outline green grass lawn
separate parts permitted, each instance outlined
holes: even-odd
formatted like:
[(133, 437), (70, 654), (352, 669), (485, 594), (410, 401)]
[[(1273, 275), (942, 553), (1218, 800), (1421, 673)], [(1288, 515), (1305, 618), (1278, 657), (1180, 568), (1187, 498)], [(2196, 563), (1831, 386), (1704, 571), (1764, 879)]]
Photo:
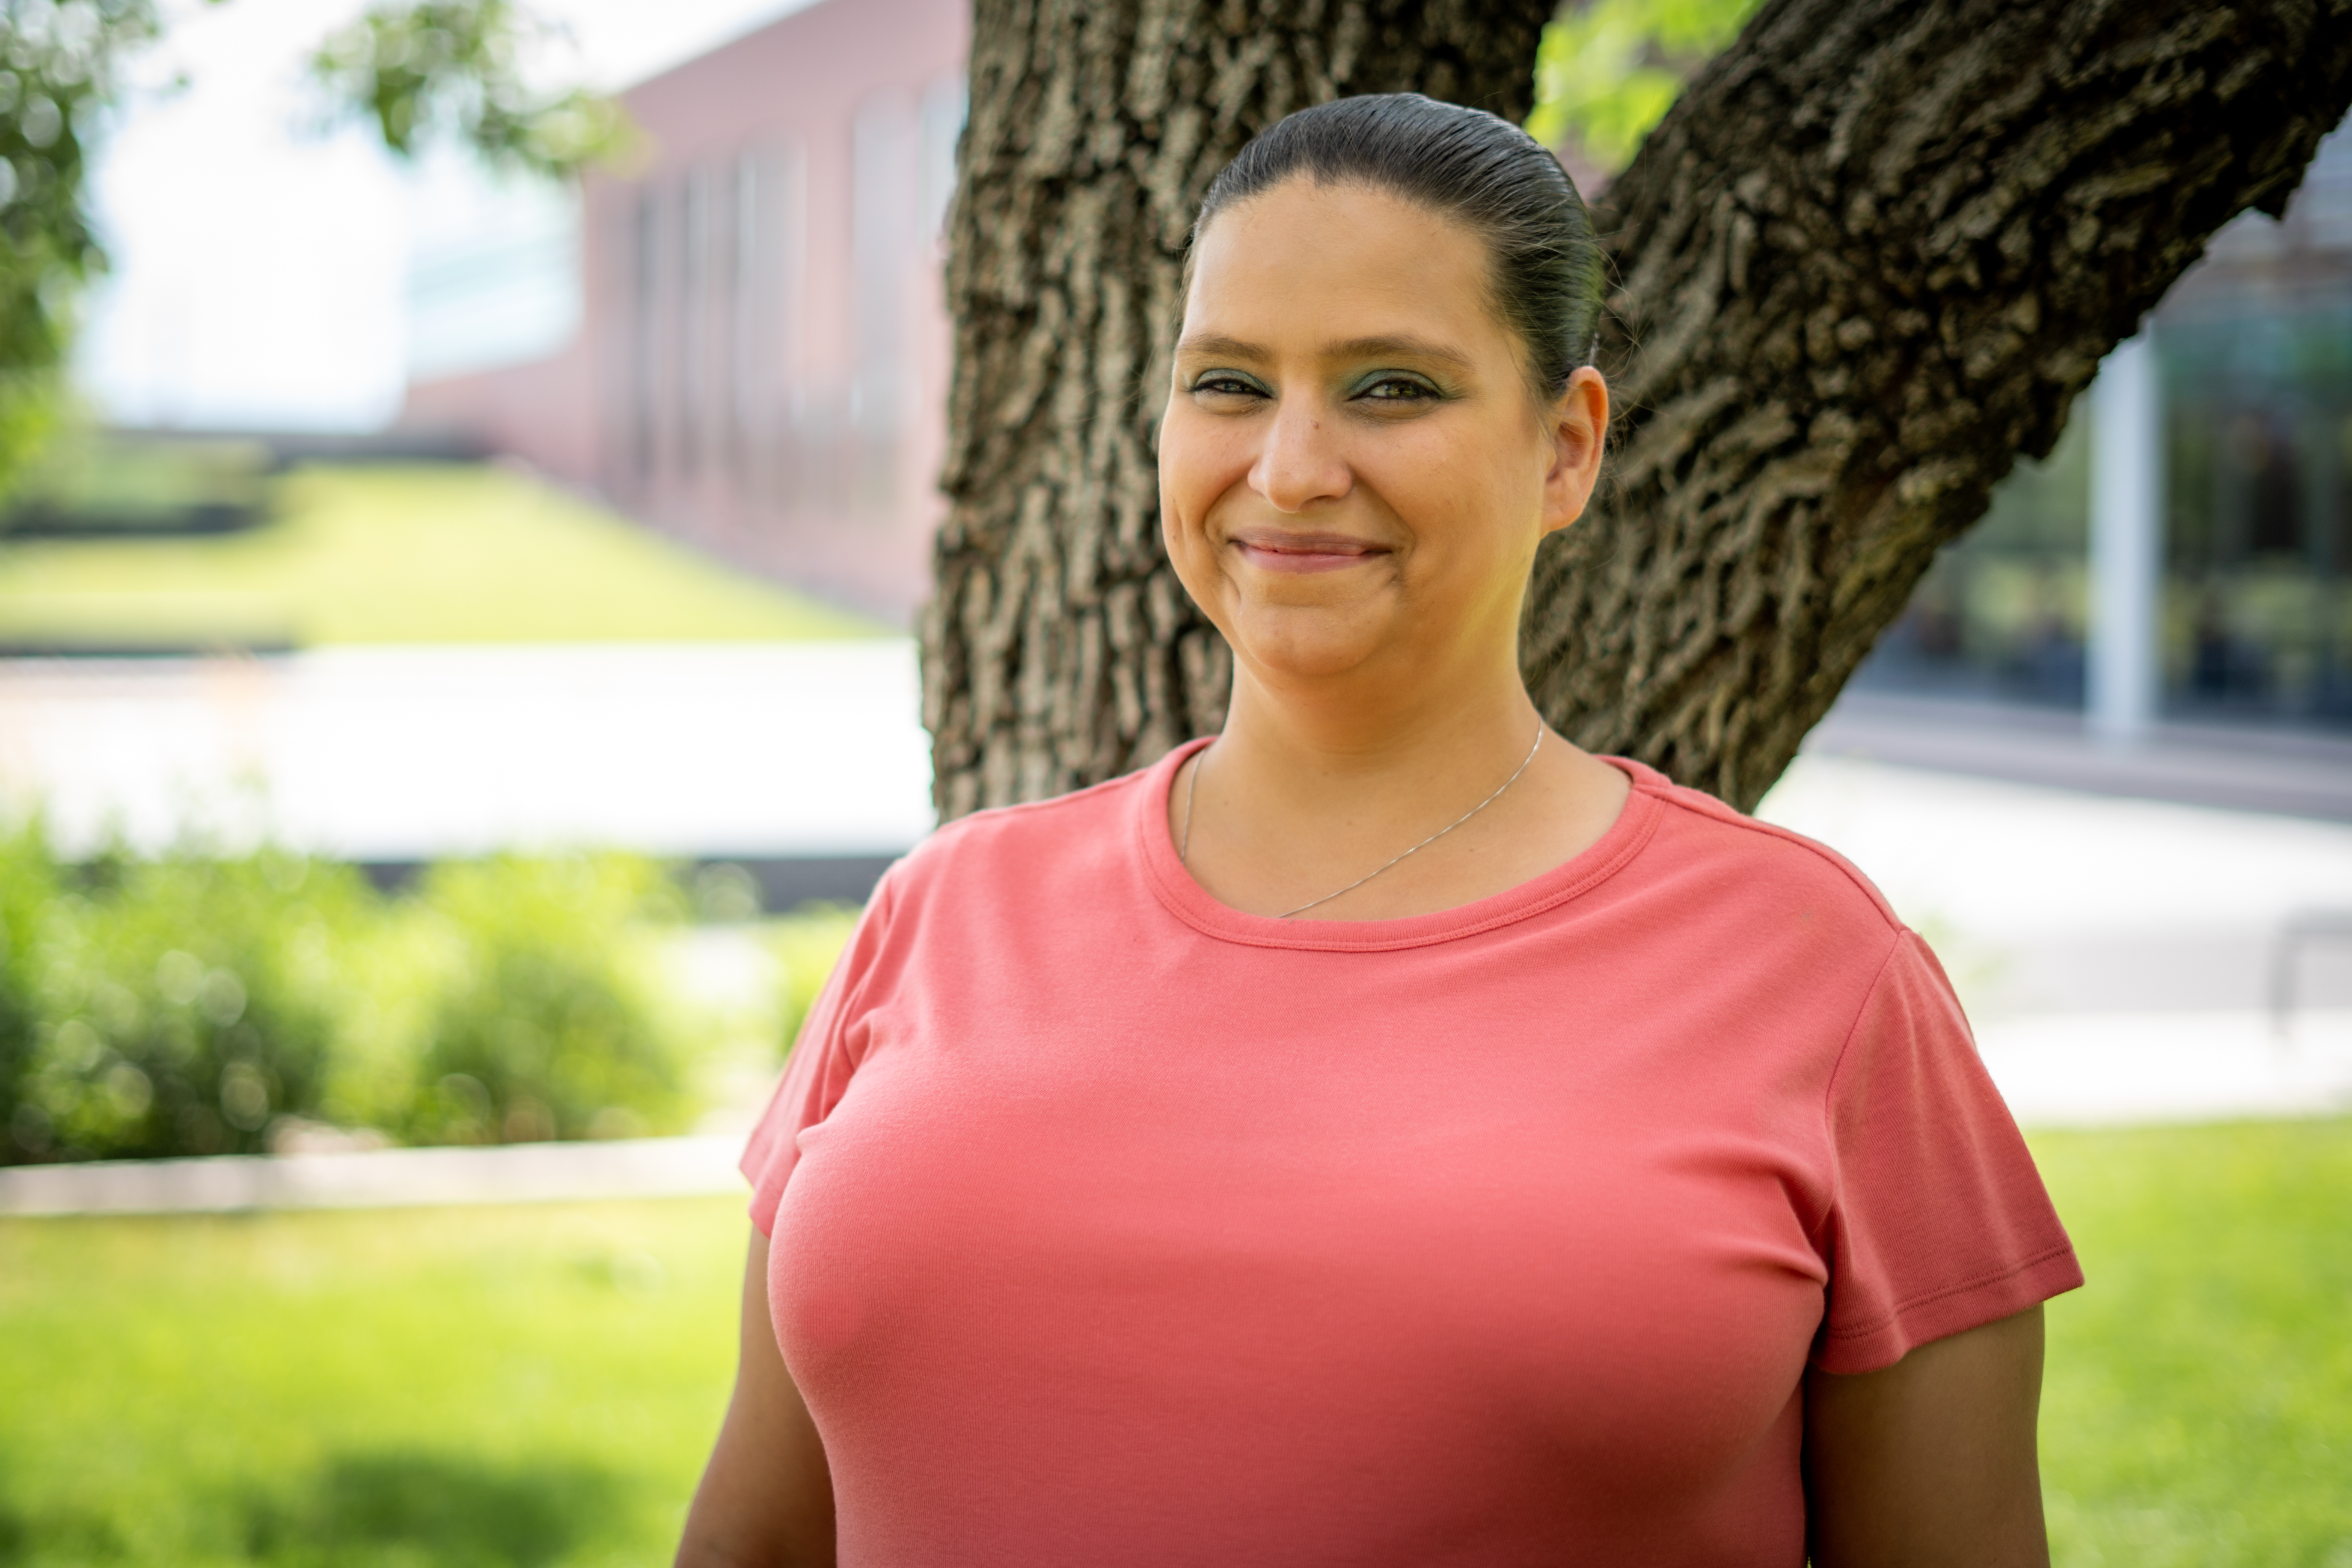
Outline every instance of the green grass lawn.
[(0, 1563), (195, 1568), (223, 1563), (372, 1565), (639, 1564), (666, 1560), (733, 1373), (735, 1301), (748, 1224), (740, 1202), (718, 1200), (0, 1225)]
[(726, 567), (529, 477), (488, 466), (422, 464), (379, 468), (313, 467), (273, 481), (270, 522), (226, 535), (108, 540), (0, 540), (0, 644), (73, 647), (155, 644), (242, 646), (601, 640), (760, 640), (873, 636), (883, 627)]
[(2352, 1568), (2352, 1121), (2038, 1136), (2033, 1144), (2089, 1277), (2085, 1289), (2052, 1303), (2042, 1437), (2053, 1542), (2058, 1563), (2157, 1568)]
[[(739, 1202), (711, 1201), (195, 1219), (0, 1222), (0, 1563), (31, 1564), (545, 1565), (663, 1562), (725, 1399), (745, 1219)], [(2352, 1121), (2038, 1137), (2035, 1142), (2093, 1284), (2053, 1304), (2043, 1452), (2058, 1563), (2344, 1568), (2352, 1554)]]

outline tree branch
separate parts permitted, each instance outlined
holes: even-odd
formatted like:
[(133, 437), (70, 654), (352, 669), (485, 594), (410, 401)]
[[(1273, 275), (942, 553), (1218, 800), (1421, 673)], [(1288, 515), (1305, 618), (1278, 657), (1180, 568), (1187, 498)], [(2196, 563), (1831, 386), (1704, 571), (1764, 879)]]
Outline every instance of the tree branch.
[(1686, 91), (1610, 193), (1619, 277), (1609, 363), (1623, 415), (1610, 496), (1540, 557), (1523, 652), (1531, 689), (1553, 723), (1586, 747), (1629, 752), (1746, 809), (1775, 780), (1943, 545), (1975, 521), (2019, 454), (2047, 454), (2078, 391), (2228, 219), (2250, 206), (2280, 212), (2322, 137), (2352, 104), (2352, 0), (1775, 0)]

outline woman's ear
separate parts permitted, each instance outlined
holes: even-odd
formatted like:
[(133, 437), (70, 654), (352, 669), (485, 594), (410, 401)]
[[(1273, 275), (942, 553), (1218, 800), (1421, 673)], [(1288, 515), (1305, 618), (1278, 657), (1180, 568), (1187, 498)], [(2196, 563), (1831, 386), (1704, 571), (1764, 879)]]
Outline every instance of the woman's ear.
[(1607, 384), (1598, 371), (1590, 365), (1577, 368), (1559, 399), (1544, 411), (1552, 446), (1552, 464), (1546, 476), (1542, 523), (1545, 534), (1566, 528), (1581, 517), (1596, 487), (1606, 444), (1610, 405)]

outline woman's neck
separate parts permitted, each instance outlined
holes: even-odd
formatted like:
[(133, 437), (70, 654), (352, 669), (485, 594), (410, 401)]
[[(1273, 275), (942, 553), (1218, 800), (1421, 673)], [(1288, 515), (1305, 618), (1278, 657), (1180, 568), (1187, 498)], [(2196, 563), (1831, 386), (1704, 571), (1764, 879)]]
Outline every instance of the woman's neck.
[(1507, 752), (1514, 760), (1526, 750), (1537, 715), (1515, 671), (1464, 683), (1350, 683), (1352, 689), (1307, 683), (1273, 687), (1244, 668), (1238, 669), (1215, 766), (1252, 778), (1276, 801), (1321, 813), (1334, 805), (1334, 790), (1372, 799), (1392, 792), (1412, 794), (1450, 777), (1472, 775)]
[[(1514, 668), (1473, 679), (1396, 680), (1375, 691), (1360, 683), (1266, 682), (1244, 667), (1238, 671), (1227, 724), (1213, 748), (1188, 766), (1170, 796), (1171, 826), (1195, 877), (1213, 897), (1248, 912), (1281, 915), (1378, 871), (1364, 886), (1314, 910), (1315, 919), (1392, 919), (1455, 906), (1506, 890), (1570, 858), (1604, 833), (1625, 797), (1624, 775), (1547, 732), (1529, 758), (1540, 722)], [(1393, 858), (1458, 820), (1460, 826), (1392, 867)]]

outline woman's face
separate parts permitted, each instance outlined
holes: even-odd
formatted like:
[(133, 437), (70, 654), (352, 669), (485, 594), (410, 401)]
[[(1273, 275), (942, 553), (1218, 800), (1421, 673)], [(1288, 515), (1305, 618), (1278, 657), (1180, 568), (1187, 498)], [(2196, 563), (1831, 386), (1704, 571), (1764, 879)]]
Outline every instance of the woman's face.
[(1539, 538), (1580, 515), (1597, 475), (1607, 395), (1597, 372), (1580, 369), (1558, 404), (1539, 407), (1530, 393), (1517, 339), (1492, 312), (1484, 242), (1454, 221), (1377, 189), (1294, 179), (1219, 215), (1199, 238), (1160, 440), (1160, 472), (1165, 542), (1180, 578), (1246, 665), (1269, 677), (1313, 678), (1385, 669), (1436, 674), (1463, 658), (1510, 657), (1526, 580)]

